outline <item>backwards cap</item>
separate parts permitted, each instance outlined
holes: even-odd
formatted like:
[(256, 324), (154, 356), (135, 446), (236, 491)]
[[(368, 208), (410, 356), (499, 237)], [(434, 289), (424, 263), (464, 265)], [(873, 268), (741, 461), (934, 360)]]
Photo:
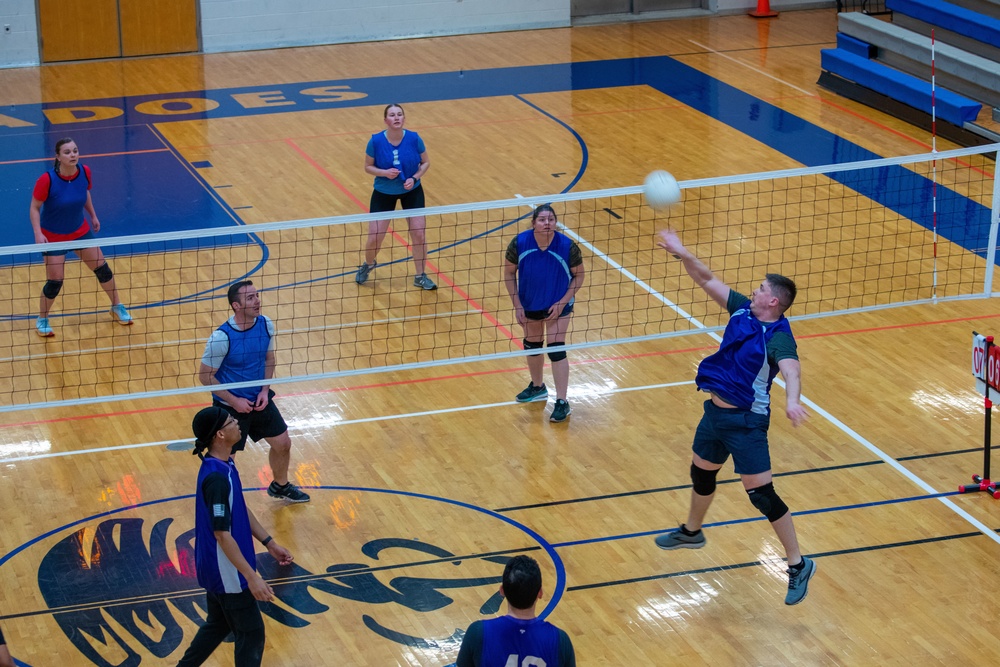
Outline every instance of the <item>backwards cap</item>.
[(210, 406), (199, 411), (192, 420), (192, 430), (196, 440), (192, 454), (199, 454), (210, 446), (216, 434), (225, 424), (230, 414), (219, 406)]

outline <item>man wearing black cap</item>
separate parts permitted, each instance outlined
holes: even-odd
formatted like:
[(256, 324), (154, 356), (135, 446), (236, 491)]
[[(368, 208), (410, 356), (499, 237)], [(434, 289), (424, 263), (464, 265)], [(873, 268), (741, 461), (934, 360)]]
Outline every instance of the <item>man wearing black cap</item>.
[(280, 565), (289, 565), (294, 557), (268, 534), (245, 503), (240, 478), (231, 455), (233, 446), (242, 436), (237, 420), (221, 407), (213, 406), (200, 410), (193, 419), (192, 427), (196, 440), (193, 453), (202, 457), (196, 492), (196, 529), (195, 558), (198, 581), (207, 591), (207, 617), (180, 661), (177, 667), (195, 667), (202, 664), (231, 631), (235, 638), (235, 664), (239, 667), (255, 667), (261, 664), (265, 641), (265, 632), (262, 616), (256, 601), (268, 602), (274, 598), (273, 590), (256, 571), (256, 560), (253, 539), (257, 539)]
[[(275, 365), (275, 329), (272, 319), (260, 314), (261, 305), (259, 295), (251, 280), (242, 280), (231, 285), (228, 291), (228, 300), (234, 315), (213, 333), (207, 343), (198, 374), (201, 383), (208, 386), (249, 381), (266, 381), (273, 377)], [(270, 496), (298, 503), (308, 502), (311, 498), (288, 480), (291, 443), (285, 422), (273, 400), (274, 392), (266, 385), (213, 391), (213, 404), (224, 408), (237, 419), (242, 434), (232, 453), (243, 450), (248, 436), (255, 440), (266, 439), (270, 447), (269, 458), (273, 479), (267, 490)]]

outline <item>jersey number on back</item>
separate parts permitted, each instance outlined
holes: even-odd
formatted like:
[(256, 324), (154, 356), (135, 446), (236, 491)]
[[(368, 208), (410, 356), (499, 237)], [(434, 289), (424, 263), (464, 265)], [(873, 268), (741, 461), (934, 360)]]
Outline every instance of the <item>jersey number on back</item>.
[[(541, 658), (530, 656), (526, 656), (520, 664), (520, 667), (547, 667), (547, 663)], [(510, 654), (507, 660), (504, 667), (519, 667), (518, 658), (518, 654)]]

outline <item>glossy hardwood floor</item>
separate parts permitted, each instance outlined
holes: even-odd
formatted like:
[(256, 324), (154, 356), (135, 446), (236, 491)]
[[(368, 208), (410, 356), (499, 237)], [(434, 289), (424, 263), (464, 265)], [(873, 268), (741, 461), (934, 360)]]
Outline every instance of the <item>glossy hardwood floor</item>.
[[(550, 424), (546, 405), (513, 403), (528, 376), (519, 358), (275, 385), (293, 440), (292, 477), (314, 497), (307, 505), (284, 506), (260, 491), (270, 479), (266, 443), (251, 444), (238, 461), (253, 511), (297, 557), (293, 570), (262, 563), (279, 596), (267, 612), (266, 665), (446, 665), (454, 661), (462, 628), (499, 610), (495, 592), (504, 557), (524, 551), (542, 563), (549, 619), (571, 634), (580, 665), (930, 665), (978, 660), (1000, 648), (990, 597), (997, 582), (997, 500), (950, 493), (982, 469), (983, 405), (968, 371), (971, 332), (995, 333), (1000, 311), (991, 299), (972, 299), (796, 321), (809, 422), (795, 430), (783, 415), (784, 391), (776, 385), (770, 440), (778, 491), (795, 513), (800, 543), (820, 567), (803, 604), (786, 608), (782, 547), (726, 466), (700, 551), (661, 552), (652, 538), (685, 520), (690, 489), (690, 444), (704, 399), (692, 386), (696, 364), (718, 345), (707, 333), (572, 351), (569, 423)], [(0, 414), (4, 538), (0, 552), (0, 625), (15, 656), (29, 665), (173, 665), (196, 630), (190, 547), (197, 459), (189, 455), (190, 419), (207, 397), (197, 394)], [(880, 156), (927, 152), (926, 133), (817, 88), (820, 49), (833, 46), (837, 15), (818, 9), (758, 22), (743, 16), (245, 53), (84, 63), (0, 72), (0, 85), (11, 104), (70, 101), (665, 55)], [(407, 103), (408, 122), (427, 142), (433, 166), (425, 181), (430, 206), (557, 193), (578, 173), (573, 191), (637, 185), (652, 168), (667, 168), (682, 181), (802, 166), (801, 162), (725, 121), (641, 85)], [(450, 281), (431, 294), (409, 289), (406, 261), (376, 276), (370, 292), (358, 297), (349, 272), (361, 251), (360, 230), (276, 241), (255, 280), (292, 283), (313, 269), (345, 277), (264, 302), (279, 326), (279, 373), (319, 372), (305, 351), (329, 343), (346, 363), (369, 347), (408, 362), (408, 338), (391, 324), (370, 322), (359, 343), (336, 328), (352, 317), (436, 316), (430, 335), (443, 347), (461, 330), (475, 329), (491, 350), (513, 347), (499, 327), (482, 325), (470, 299), (519, 339), (498, 275), (473, 278), (480, 258), (502, 253), (502, 239), (485, 237), (471, 250), (432, 257)], [(167, 144), (185, 163), (211, 162), (201, 173), (246, 224), (361, 213), (371, 187), (360, 158), (366, 136), (379, 128), (381, 105), (156, 123)], [(43, 356), (23, 321), (3, 323), (9, 357), (33, 356), (30, 377), (65, 377), (81, 338), (111, 347), (111, 376), (95, 375), (94, 391), (143, 392), (154, 369), (189, 386), (204, 338), (226, 315), (217, 300), (148, 307), (131, 331), (94, 318), (70, 322)], [(653, 251), (652, 232), (666, 221), (646, 219), (625, 241), (596, 225), (585, 236), (613, 258), (636, 255), (642, 279), (710, 326), (722, 322), (671, 261)], [(611, 317), (617, 326), (680, 324), (630, 293), (595, 253), (588, 253), (589, 284), (581, 295), (571, 340), (584, 340)], [(134, 304), (164, 300), (149, 273), (175, 285), (185, 276), (183, 253), (115, 260), (117, 274), (129, 277)], [(749, 227), (712, 253), (736, 288), (752, 290), (764, 265), (786, 259), (768, 247), (745, 248)], [(989, 207), (992, 161), (969, 167), (981, 176), (952, 186)], [(973, 284), (985, 274), (982, 259), (942, 240), (941, 257), (965, 257), (955, 270)], [(708, 249), (714, 227), (684, 216), (682, 231)], [(205, 267), (184, 285), (192, 295), (221, 281), (220, 273)], [(437, 246), (461, 239), (467, 230), (441, 226), (428, 234)], [(252, 246), (235, 250), (234, 265), (251, 268), (263, 258)], [(102, 304), (87, 276), (74, 274), (79, 298)], [(2, 269), (23, 284), (42, 280), (35, 266)], [(223, 646), (206, 665), (232, 665), (231, 648)], [(30, 312), (35, 297), (11, 297), (16, 313)], [(382, 253), (405, 261), (403, 244), (392, 239)], [(725, 259), (752, 250), (751, 270)], [(294, 306), (314, 302), (304, 325)], [(856, 279), (849, 273), (833, 284), (850, 291)], [(631, 307), (611, 312), (616, 293)], [(919, 227), (915, 247), (932, 242)]]

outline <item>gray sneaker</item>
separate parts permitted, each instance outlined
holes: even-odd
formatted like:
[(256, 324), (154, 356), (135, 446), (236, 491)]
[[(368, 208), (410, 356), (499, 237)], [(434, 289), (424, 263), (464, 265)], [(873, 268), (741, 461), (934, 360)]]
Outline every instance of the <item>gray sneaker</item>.
[(522, 391), (515, 397), (517, 402), (525, 403), (528, 402), (547, 400), (548, 392), (545, 384), (544, 383), (540, 386), (536, 386), (531, 383), (529, 383), (528, 387)]
[(788, 570), (789, 580), (788, 591), (785, 600), (785, 605), (794, 605), (802, 601), (806, 596), (808, 592), (808, 584), (810, 580), (815, 574), (817, 567), (813, 560), (803, 556), (803, 567), (796, 572), (791, 569)]
[(437, 286), (424, 272), (414, 277), (413, 283), (415, 287), (421, 288), (425, 290), (433, 290), (437, 289)]
[(296, 486), (290, 482), (283, 486), (278, 485), (272, 481), (267, 489), (268, 495), (274, 498), (284, 499), (294, 503), (304, 503), (310, 501), (310, 496), (302, 491)]
[(699, 530), (696, 535), (691, 536), (684, 533), (681, 529), (685, 526), (683, 524), (677, 530), (665, 533), (657, 537), (655, 541), (657, 546), (665, 550), (670, 550), (682, 548), (697, 549), (706, 545), (706, 539), (703, 530)]
[(360, 285), (365, 283), (368, 280), (370, 272), (376, 267), (377, 262), (369, 266), (366, 262), (358, 267), (355, 278), (356, 283)]

